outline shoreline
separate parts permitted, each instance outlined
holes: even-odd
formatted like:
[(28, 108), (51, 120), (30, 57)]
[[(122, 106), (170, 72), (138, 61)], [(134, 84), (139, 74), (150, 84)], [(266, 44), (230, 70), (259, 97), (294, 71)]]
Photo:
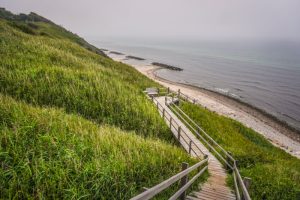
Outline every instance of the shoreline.
[[(219, 101), (220, 99), (218, 98), (223, 98), (227, 101), (231, 101), (239, 106), (239, 108), (247, 109), (251, 108), (250, 109), (257, 114), (262, 115), (272, 121), (271, 123), (276, 123), (279, 127), (280, 128), (285, 129), (285, 132), (293, 132), (290, 137), (295, 140), (299, 142), (300, 142), (300, 130), (299, 130), (294, 127), (293, 127), (286, 122), (282, 120), (262, 109), (258, 108), (251, 104), (247, 103), (228, 95), (220, 93), (216, 91), (210, 90), (206, 88), (201, 87), (186, 83), (181, 83), (172, 81), (161, 77), (156, 74), (154, 74), (155, 78), (161, 81), (166, 82), (173, 84), (180, 85), (184, 87), (188, 87), (192, 89), (199, 90), (202, 92), (212, 96), (213, 97), (217, 97)], [(152, 72), (154, 73), (162, 68), (159, 68), (155, 70)]]
[(292, 155), (300, 159), (300, 134), (283, 124), (267, 114), (251, 105), (245, 103), (219, 93), (195, 86), (190, 85), (171, 81), (158, 76), (155, 72), (164, 68), (149, 65), (151, 66), (132, 66), (143, 74), (166, 87), (169, 87), (174, 90), (178, 90), (179, 89), (185, 94), (196, 99), (200, 105), (208, 109), (209, 110), (230, 118), (233, 119), (254, 130), (258, 133), (262, 135), (270, 142), (275, 146), (280, 148)]
[(164, 68), (152, 65), (135, 65), (126, 63), (126, 61), (120, 58), (110, 58), (116, 61), (123, 62), (131, 66), (149, 78), (159, 83), (164, 86), (176, 91), (179, 89), (185, 94), (196, 99), (199, 104), (209, 110), (237, 121), (250, 128), (262, 135), (274, 145), (282, 149), (288, 153), (300, 159), (300, 136), (299, 131), (295, 130), (286, 123), (281, 121), (270, 114), (254, 106), (238, 100), (234, 98), (220, 93), (196, 86), (183, 83), (174, 82), (158, 76), (156, 72)]

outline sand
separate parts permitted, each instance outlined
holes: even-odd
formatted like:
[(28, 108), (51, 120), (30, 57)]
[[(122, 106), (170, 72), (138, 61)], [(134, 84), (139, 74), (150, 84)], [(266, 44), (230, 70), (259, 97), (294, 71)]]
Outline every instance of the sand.
[[(273, 118), (254, 108), (248, 105), (242, 103), (218, 93), (210, 91), (200, 88), (183, 84), (170, 81), (162, 78), (156, 75), (157, 70), (159, 70), (162, 68), (156, 66), (150, 65), (145, 65), (141, 66), (137, 65), (131, 65), (143, 74), (164, 86), (176, 91), (179, 89), (183, 93), (197, 100), (197, 103), (206, 108), (219, 114), (233, 119), (240, 122), (247, 127), (251, 128), (257, 132), (262, 135), (267, 139), (274, 145), (282, 149), (292, 155), (300, 159), (300, 134), (284, 125)], [(118, 58), (114, 57), (114, 60), (123, 62), (119, 56)]]

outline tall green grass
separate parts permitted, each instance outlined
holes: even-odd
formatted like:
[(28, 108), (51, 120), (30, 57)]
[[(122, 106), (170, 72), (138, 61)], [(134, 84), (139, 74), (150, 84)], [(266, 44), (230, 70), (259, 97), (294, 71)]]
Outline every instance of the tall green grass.
[(250, 188), (250, 196), (254, 199), (276, 199), (280, 200), (285, 199), (296, 199), (300, 194), (300, 160), (290, 155), (284, 151), (274, 146), (262, 136), (251, 129), (244, 126), (240, 123), (227, 117), (221, 116), (202, 107), (186, 102), (180, 103), (180, 108), (199, 125), (216, 141), (226, 150), (232, 152), (234, 158), (238, 160), (238, 166), (242, 176), (250, 177), (252, 180)]
[(133, 132), (124, 132), (117, 128), (106, 125), (100, 126), (76, 115), (66, 115), (62, 109), (32, 107), (16, 101), (9, 97), (0, 95), (0, 199), (7, 199), (111, 199), (128, 199), (142, 191), (142, 187), (150, 187), (179, 172), (182, 162), (196, 163), (183, 150), (156, 139), (146, 139), (137, 135)]
[[(104, 56), (99, 55), (95, 49), (85, 43), (77, 36), (51, 23), (37, 22), (7, 21), (0, 18), (0, 164), (0, 199), (127, 199), (141, 192), (143, 187), (151, 187), (179, 172), (183, 161), (193, 164), (197, 161), (189, 157), (184, 151), (173, 144), (175, 140), (154, 106), (142, 92), (147, 87), (154, 87), (158, 85), (131, 67), (121, 63), (115, 62)], [(167, 194), (177, 189), (176, 185), (157, 198), (165, 199)]]
[(0, 92), (12, 96), (17, 99), (25, 101), (33, 105), (57, 107), (62, 108), (69, 113), (75, 113), (98, 123), (102, 123), (115, 125), (125, 130), (133, 130), (142, 135), (160, 138), (170, 140), (172, 136), (167, 127), (157, 113), (152, 103), (148, 101), (142, 91), (147, 87), (152, 86), (157, 86), (157, 84), (142, 75), (134, 69), (124, 64), (118, 63), (99, 55), (85, 49), (68, 39), (54, 39), (42, 36), (26, 34), (8, 25), (5, 21), (0, 21), (0, 51), (1, 55), (0, 66)]

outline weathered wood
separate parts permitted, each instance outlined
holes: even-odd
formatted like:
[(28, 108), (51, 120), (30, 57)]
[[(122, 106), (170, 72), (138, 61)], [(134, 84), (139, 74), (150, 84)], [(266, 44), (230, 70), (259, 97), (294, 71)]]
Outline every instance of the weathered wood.
[(163, 112), (162, 113), (164, 119), (165, 117), (165, 108), (163, 108)]
[[(245, 177), (243, 178), (243, 182), (245, 186), (245, 187), (247, 190), (248, 192), (250, 187), (251, 182), (251, 178)], [(243, 193), (242, 198), (244, 200), (248, 199), (243, 196), (245, 196)]]
[(234, 167), (234, 172), (232, 173), (236, 173), (237, 179), (240, 186), (242, 190), (242, 198), (246, 200), (251, 200), (250, 196), (246, 187), (244, 184), (244, 183), (239, 172), (237, 166), (235, 169)]
[(178, 129), (178, 139), (180, 142), (181, 132), (181, 126), (179, 126)]
[[(168, 105), (169, 105), (171, 98), (167, 99), (168, 103), (167, 105), (164, 104), (165, 100), (165, 97), (158, 97), (154, 99), (161, 104), (163, 108), (165, 108), (166, 113), (168, 113), (168, 117), (166, 118), (166, 122), (170, 121), (171, 118), (177, 124), (176, 126), (181, 127), (180, 143), (187, 152), (189, 152), (189, 144), (190, 140), (193, 140), (193, 144), (192, 147), (193, 151), (198, 153), (192, 153), (191, 156), (196, 157), (207, 154), (209, 157), (208, 169), (210, 173), (210, 177), (208, 179), (204, 184), (201, 191), (198, 193), (206, 192), (214, 191), (221, 194), (234, 195), (231, 190), (226, 184), (227, 175), (225, 170), (220, 162), (216, 158), (213, 153), (210, 153), (206, 147), (202, 144), (202, 140), (199, 141), (197, 138), (183, 121), (183, 119), (179, 118)], [(171, 127), (171, 130), (174, 136), (178, 138), (178, 129)], [(225, 163), (228, 160), (224, 159)], [(227, 198), (220, 198), (221, 200)], [(198, 130), (202, 132), (202, 129)]]
[[(186, 191), (192, 184), (192, 183), (196, 182), (194, 181), (198, 179), (196, 178), (199, 178), (208, 168), (206, 165), (205, 167), (201, 169), (199, 173), (197, 174), (188, 182), (182, 187), (170, 198), (168, 199), (171, 200), (175, 200), (179, 197), (181, 198), (182, 196), (181, 195), (186, 192)], [(184, 200), (186, 197), (187, 196), (184, 196)]]
[(191, 140), (190, 139), (189, 148), (189, 154), (191, 154), (192, 146), (193, 141)]
[(159, 184), (136, 196), (130, 199), (133, 200), (146, 200), (150, 199), (173, 184), (178, 181), (185, 176), (194, 170), (203, 165), (207, 163), (208, 160), (206, 159), (207, 160), (203, 160), (194, 165), (179, 173), (164, 181)]
[(237, 174), (233, 173), (234, 183), (234, 187), (235, 185), (234, 189), (235, 188), (236, 200), (240, 200), (241, 199), (239, 190), (237, 180), (236, 175)]
[[(187, 175), (183, 177), (182, 176), (180, 183), (180, 188), (182, 188), (188, 181), (188, 175)], [(186, 170), (188, 168), (189, 164), (184, 162), (183, 164), (182, 162), (182, 171)], [(186, 195), (186, 191), (185, 191), (180, 195), (180, 199), (182, 200), (185, 200)]]
[[(232, 155), (231, 152), (228, 152), (229, 155), (227, 156), (226, 157), (227, 164), (228, 163), (232, 162), (231, 161), (231, 157), (228, 156), (230, 155), (231, 156)], [(231, 166), (226, 165), (226, 169), (228, 170), (233, 170), (231, 168)], [(230, 171), (230, 172), (231, 172), (232, 171)]]

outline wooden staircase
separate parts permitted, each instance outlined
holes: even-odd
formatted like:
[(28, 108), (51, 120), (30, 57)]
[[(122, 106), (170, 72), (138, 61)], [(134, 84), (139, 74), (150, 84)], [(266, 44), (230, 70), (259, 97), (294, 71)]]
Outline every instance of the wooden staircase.
[[(208, 170), (210, 175), (207, 181), (200, 187), (198, 191), (195, 191), (188, 195), (186, 199), (197, 200), (195, 199), (208, 200), (216, 199), (221, 200), (226, 200), (237, 199), (233, 192), (226, 184), (227, 173), (223, 166), (217, 159), (197, 138), (186, 126), (175, 114), (168, 106), (168, 104), (171, 103), (172, 99), (164, 96), (155, 98), (156, 100), (163, 109), (159, 109), (161, 116), (163, 116), (166, 122), (171, 128), (171, 130), (174, 135), (178, 140), (178, 128), (180, 131), (180, 137), (179, 141), (185, 150), (190, 153), (194, 157), (199, 157), (199, 155), (207, 155), (209, 159), (208, 164)], [(173, 123), (170, 126), (170, 120)]]

